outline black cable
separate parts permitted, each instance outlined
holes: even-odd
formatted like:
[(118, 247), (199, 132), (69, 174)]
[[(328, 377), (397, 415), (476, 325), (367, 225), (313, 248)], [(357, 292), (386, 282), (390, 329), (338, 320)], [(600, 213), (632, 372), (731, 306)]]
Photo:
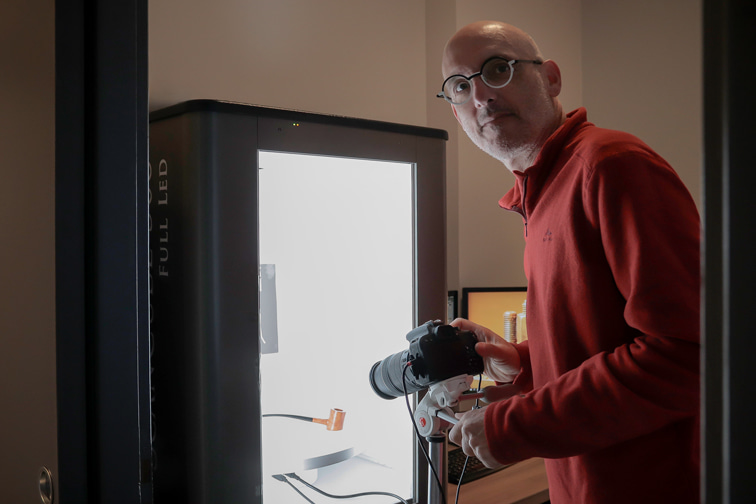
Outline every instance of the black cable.
[(419, 444), (438, 485), (444, 504), (446, 504), (446, 495), (440, 478), (435, 468), (431, 462), (430, 457), (425, 447), (422, 442), (422, 437), (415, 421), (413, 412), (409, 402), (409, 397), (406, 385), (406, 374), (409, 368), (412, 364), (412, 361), (408, 361), (404, 369), (402, 375), (402, 384), (406, 403)]
[[(455, 504), (459, 503), (458, 502), (459, 496), (463, 478), (470, 458), (470, 456), (466, 456), (459, 478), (456, 491)], [(479, 373), (478, 378), (478, 384), (476, 392), (480, 392), (482, 388), (483, 375)], [(476, 398), (475, 403), (473, 409), (479, 409), (480, 407), (479, 402), (480, 398)]]
[(466, 456), (465, 463), (464, 461), (463, 467), (460, 474), (456, 490), (455, 503), (456, 504), (458, 503), (462, 481), (468, 462), (470, 458), (469, 456)]
[(277, 475), (271, 476), (275, 479), (286, 483), (291, 487), (302, 497), (308, 502), (312, 504), (316, 504), (305, 495), (295, 486), (283, 475)]
[(346, 495), (336, 495), (328, 493), (318, 488), (304, 480), (295, 473), (288, 473), (284, 476), (297, 480), (311, 489), (327, 497), (335, 499), (349, 499), (372, 495), (378, 495), (391, 497), (397, 499), (403, 503), (408, 504), (406, 500), (397, 495), (387, 492), (380, 492), (376, 491), (359, 493)]
[(311, 422), (315, 419), (313, 417), (309, 417), (296, 415), (284, 414), (263, 414), (262, 417), (282, 417), (295, 419), (307, 421)]
[[(455, 504), (459, 503), (458, 502), (461, 487), (463, 478), (469, 461), (471, 456), (466, 456), (465, 461), (462, 468), (457, 485), (456, 491)], [(476, 392), (480, 392), (482, 385), (483, 376), (481, 373), (478, 377), (478, 384)], [(475, 404), (473, 409), (479, 409), (479, 398), (476, 398)]]
[[(476, 392), (480, 393), (482, 389), (483, 374), (482, 373), (478, 375), (478, 384)], [(474, 409), (478, 409), (481, 407), (480, 404), (480, 398), (476, 398), (475, 402)]]

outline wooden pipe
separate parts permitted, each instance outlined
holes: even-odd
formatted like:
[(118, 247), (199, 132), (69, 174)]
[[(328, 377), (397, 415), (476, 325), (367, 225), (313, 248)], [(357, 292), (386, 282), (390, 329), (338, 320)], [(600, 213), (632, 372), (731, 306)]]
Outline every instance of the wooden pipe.
[(328, 419), (320, 419), (296, 415), (282, 414), (265, 414), (261, 417), (279, 417), (290, 418), (300, 420), (326, 425), (327, 430), (332, 431), (338, 431), (343, 429), (343, 425), (346, 412), (343, 410), (336, 408), (332, 408)]
[(317, 419), (313, 418), (313, 423), (316, 423), (326, 425), (327, 430), (332, 431), (338, 431), (343, 429), (343, 425), (346, 412), (343, 410), (337, 408), (333, 408), (330, 410), (329, 419)]

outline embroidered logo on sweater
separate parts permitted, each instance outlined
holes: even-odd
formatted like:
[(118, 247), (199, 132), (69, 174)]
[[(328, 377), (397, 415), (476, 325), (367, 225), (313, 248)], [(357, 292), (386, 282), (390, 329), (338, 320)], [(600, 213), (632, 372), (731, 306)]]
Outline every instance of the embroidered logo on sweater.
[(552, 233), (550, 230), (550, 228), (547, 228), (547, 230), (543, 238), (543, 242), (552, 241)]

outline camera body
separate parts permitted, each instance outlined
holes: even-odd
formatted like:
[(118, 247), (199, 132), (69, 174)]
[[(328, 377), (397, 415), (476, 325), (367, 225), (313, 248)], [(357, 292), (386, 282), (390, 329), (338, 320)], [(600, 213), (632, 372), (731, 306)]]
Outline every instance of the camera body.
[[(476, 375), (482, 373), (484, 368), (483, 360), (474, 349), (477, 340), (472, 332), (461, 330), (449, 325), (444, 325), (439, 321), (429, 321), (409, 332), (406, 337), (409, 342), (409, 349), (390, 356), (374, 364), (370, 372), (370, 383), (376, 394), (385, 399), (391, 399), (404, 395), (405, 386), (408, 394), (422, 390), (435, 383), (460, 375)], [(412, 364), (406, 376), (406, 384), (404, 371), (408, 361)]]

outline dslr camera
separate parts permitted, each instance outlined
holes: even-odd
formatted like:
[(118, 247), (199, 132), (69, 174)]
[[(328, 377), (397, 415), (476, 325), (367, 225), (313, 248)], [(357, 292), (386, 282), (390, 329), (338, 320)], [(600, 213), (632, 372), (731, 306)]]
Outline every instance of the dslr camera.
[[(439, 321), (429, 321), (409, 332), (405, 337), (409, 342), (409, 349), (392, 355), (374, 364), (370, 371), (370, 383), (376, 394), (385, 399), (391, 399), (405, 395), (405, 385), (407, 394), (423, 390), (436, 383), (460, 375), (476, 375), (482, 373), (484, 368), (483, 359), (474, 350), (477, 340), (472, 332), (459, 329), (449, 325), (444, 325)], [(409, 371), (405, 373), (407, 362), (411, 363)]]

